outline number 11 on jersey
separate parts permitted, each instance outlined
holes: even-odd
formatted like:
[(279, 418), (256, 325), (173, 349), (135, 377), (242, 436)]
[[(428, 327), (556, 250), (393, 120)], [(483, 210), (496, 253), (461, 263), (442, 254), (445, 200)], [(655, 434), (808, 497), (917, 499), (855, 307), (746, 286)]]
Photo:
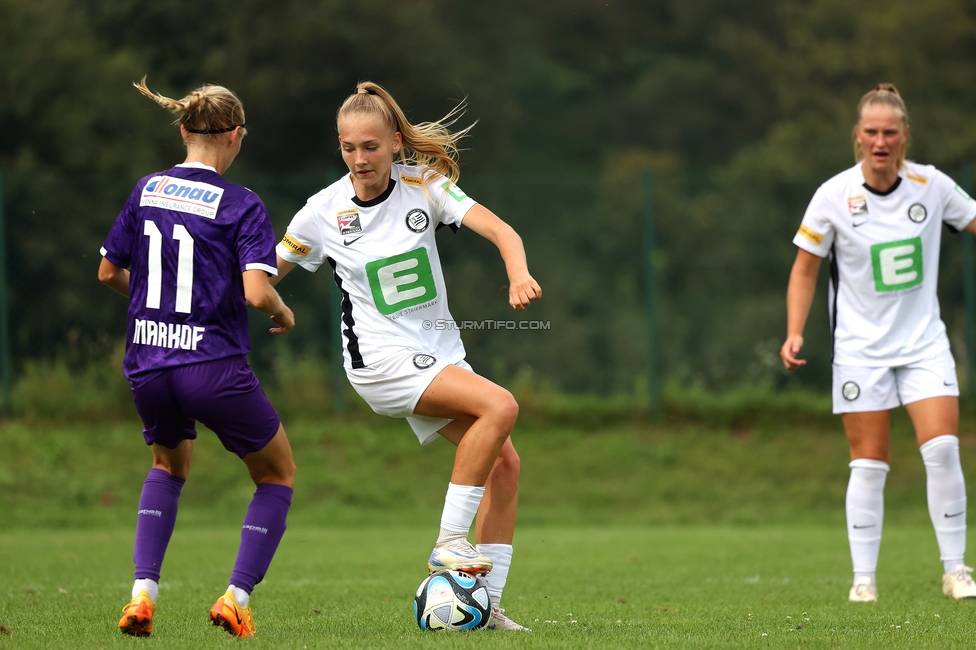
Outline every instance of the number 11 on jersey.
[[(174, 224), (172, 239), (179, 241), (178, 254), (175, 311), (181, 313), (191, 313), (193, 275), (193, 255), (194, 239), (182, 224)], [(163, 236), (155, 223), (147, 219), (144, 223), (144, 234), (149, 237), (148, 264), (148, 274), (146, 307), (152, 309), (160, 309), (162, 277), (162, 254)]]

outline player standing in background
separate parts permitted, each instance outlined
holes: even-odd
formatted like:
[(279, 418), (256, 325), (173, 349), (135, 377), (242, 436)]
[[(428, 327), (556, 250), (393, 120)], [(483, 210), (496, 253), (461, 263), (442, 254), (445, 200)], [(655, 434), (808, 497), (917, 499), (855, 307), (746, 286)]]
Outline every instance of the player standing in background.
[(188, 154), (184, 163), (139, 180), (104, 243), (98, 279), (130, 299), (124, 372), (132, 387), (136, 407), (144, 423), (144, 438), (152, 446), (153, 464), (141, 493), (134, 550), (135, 584), (118, 628), (129, 635), (146, 636), (151, 632), (161, 566), (175, 524), (179, 496), (190, 467), (197, 419), (217, 434), (224, 447), (242, 457), (257, 488), (244, 519), (239, 550), (228, 590), (210, 610), (211, 621), (237, 637), (253, 636), (256, 630), (249, 605), (250, 592), (265, 575), (285, 529), (295, 475), (291, 449), (281, 422), (245, 358), (250, 349), (246, 304), (266, 312), (278, 326), (269, 331), (281, 335), (294, 326), (294, 316), (268, 281), (276, 273), (273, 229), (264, 205), (256, 194), (220, 177), (237, 157), (246, 131), (242, 102), (227, 88), (207, 84), (178, 101), (150, 92), (143, 81), (136, 85), (140, 92), (180, 116), (176, 119)]
[(864, 603), (879, 598), (875, 582), (883, 519), (883, 491), (888, 470), (890, 411), (904, 403), (914, 427), (927, 475), (928, 505), (943, 564), (943, 593), (956, 599), (976, 597), (976, 586), (964, 561), (966, 541), (966, 494), (957, 438), (959, 413), (956, 369), (936, 295), (942, 223), (955, 230), (976, 231), (976, 203), (945, 174), (930, 166), (905, 161), (910, 129), (906, 105), (893, 85), (881, 84), (861, 98), (853, 135), (856, 165), (827, 181), (816, 191), (793, 241), (799, 249), (790, 277), (787, 296), (787, 337), (780, 354), (786, 368), (793, 371), (806, 363), (798, 357), (822, 259), (829, 256), (831, 264), (829, 306), (833, 339), (833, 411), (841, 415), (851, 451), (851, 473), (846, 500), (847, 522), (854, 574), (849, 600)]
[[(305, 207), (296, 214), (278, 248), (279, 281), (298, 264), (313, 273), (326, 261), (342, 294), (342, 323), (344, 364), (349, 382), (377, 414), (406, 418), (422, 445), (442, 436), (458, 446), (441, 521), (441, 531), (428, 563), (429, 570), (453, 569), (486, 575), (494, 609), (489, 629), (526, 630), (505, 616), (499, 605), (510, 567), (516, 515), (520, 462), (510, 437), (519, 409), (510, 392), (474, 373), (464, 359), (465, 351), (450, 313), (434, 233), (444, 225), (456, 230), (462, 224), (497, 245), (509, 276), (509, 304), (519, 311), (541, 296), (541, 288), (529, 273), (521, 239), (512, 228), (458, 189), (457, 143), (470, 129), (452, 133), (447, 128), (458, 115), (458, 108), (438, 123), (411, 124), (391, 96), (377, 84), (362, 82), (337, 112), (340, 152), (351, 173), (309, 199)], [(476, 514), (476, 549), (466, 539)]]

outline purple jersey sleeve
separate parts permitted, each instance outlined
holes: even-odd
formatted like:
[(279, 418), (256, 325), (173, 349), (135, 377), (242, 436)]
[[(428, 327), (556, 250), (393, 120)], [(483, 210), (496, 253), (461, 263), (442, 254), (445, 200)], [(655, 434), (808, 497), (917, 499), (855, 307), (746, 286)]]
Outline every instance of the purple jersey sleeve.
[(118, 267), (126, 268), (130, 266), (135, 239), (135, 219), (141, 187), (137, 186), (135, 191), (131, 194), (116, 220), (105, 241), (101, 251), (103, 256)]
[(237, 249), (241, 272), (258, 269), (263, 270), (272, 275), (277, 275), (275, 244), (275, 236), (271, 222), (264, 204), (256, 194), (252, 193), (241, 204), (240, 226), (237, 239)]

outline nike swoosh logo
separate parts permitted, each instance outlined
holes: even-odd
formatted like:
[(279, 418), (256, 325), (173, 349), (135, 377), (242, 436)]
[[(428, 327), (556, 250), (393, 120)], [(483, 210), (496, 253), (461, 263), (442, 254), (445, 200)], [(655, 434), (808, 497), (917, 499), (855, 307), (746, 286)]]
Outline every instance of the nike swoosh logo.
[(343, 240), (344, 246), (348, 246), (354, 243), (364, 235), (359, 235), (361, 236), (351, 239), (347, 239)]
[(950, 518), (959, 516), (965, 513), (965, 510), (954, 514), (950, 514), (946, 513), (944, 515), (945, 518)]
[(853, 223), (852, 221), (852, 226), (855, 228), (859, 227), (868, 222), (865, 221), (863, 222), (857, 223)]
[(872, 524), (873, 525), (863, 525), (865, 526), (853, 525), (854, 530), (855, 529), (864, 529), (874, 527), (876, 526)]
[(947, 382), (945, 381), (943, 382), (945, 386), (951, 386), (955, 385), (955, 382)]

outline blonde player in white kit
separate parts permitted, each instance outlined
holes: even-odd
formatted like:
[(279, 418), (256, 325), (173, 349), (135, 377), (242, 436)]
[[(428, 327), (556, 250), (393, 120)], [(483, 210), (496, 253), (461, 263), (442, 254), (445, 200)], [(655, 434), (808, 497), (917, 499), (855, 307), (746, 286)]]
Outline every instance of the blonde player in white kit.
[[(458, 114), (456, 109), (440, 122), (411, 125), (392, 97), (377, 84), (362, 82), (337, 112), (340, 151), (351, 173), (309, 199), (305, 207), (296, 214), (278, 248), (279, 281), (297, 265), (314, 272), (326, 261), (342, 294), (342, 327), (345, 369), (350, 383), (377, 414), (406, 418), (423, 445), (441, 436), (458, 446), (441, 522), (441, 532), (429, 559), (428, 570), (454, 569), (485, 576), (494, 606), (489, 629), (526, 630), (505, 616), (499, 605), (511, 561), (521, 463), (510, 438), (519, 408), (509, 391), (474, 373), (464, 359), (465, 353), (458, 331), (442, 324), (452, 323), (434, 233), (441, 226), (466, 227), (496, 244), (505, 263), (510, 282), (509, 304), (519, 311), (541, 296), (541, 287), (529, 274), (522, 242), (515, 231), (487, 209), (465, 195), (455, 183), (459, 174), (456, 143), (469, 129), (451, 133), (447, 128)], [(466, 539), (477, 513), (476, 548)]]
[(851, 450), (851, 473), (846, 499), (847, 525), (855, 578), (848, 599), (866, 603), (879, 598), (875, 580), (883, 520), (883, 491), (888, 470), (890, 410), (903, 403), (913, 423), (927, 475), (928, 504), (943, 564), (943, 593), (956, 599), (976, 597), (976, 586), (964, 561), (966, 541), (966, 495), (958, 444), (958, 387), (954, 363), (936, 295), (942, 225), (976, 233), (976, 203), (947, 176), (933, 167), (905, 161), (910, 128), (905, 104), (893, 85), (880, 84), (862, 97), (853, 134), (857, 164), (824, 183), (815, 193), (793, 242), (799, 247), (790, 277), (787, 296), (787, 337), (780, 354), (786, 368), (792, 371), (807, 363), (798, 357), (822, 259), (829, 256), (831, 267), (829, 305), (833, 338), (833, 413), (840, 413)]

